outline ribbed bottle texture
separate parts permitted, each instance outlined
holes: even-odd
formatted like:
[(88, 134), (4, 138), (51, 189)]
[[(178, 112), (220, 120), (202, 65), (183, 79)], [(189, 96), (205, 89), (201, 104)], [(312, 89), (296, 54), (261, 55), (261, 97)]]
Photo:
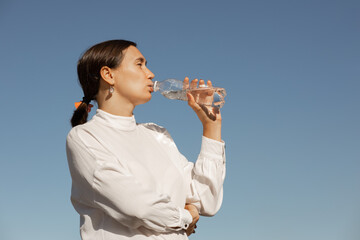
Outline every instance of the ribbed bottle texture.
[(187, 96), (185, 95), (189, 92), (193, 96), (195, 100), (198, 104), (220, 108), (224, 105), (225, 102), (224, 99), (226, 95), (226, 92), (224, 88), (212, 87), (204, 86), (200, 86), (197, 88), (192, 89), (190, 88), (184, 88), (183, 81), (175, 79), (167, 79), (163, 81), (155, 81), (153, 86), (154, 91), (158, 91), (164, 96), (169, 99), (176, 99), (180, 100), (187, 101)]

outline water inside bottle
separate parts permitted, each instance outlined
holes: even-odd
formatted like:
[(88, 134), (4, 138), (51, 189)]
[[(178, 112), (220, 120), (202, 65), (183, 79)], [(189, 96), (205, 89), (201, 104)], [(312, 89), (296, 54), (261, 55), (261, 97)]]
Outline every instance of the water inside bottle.
[(161, 92), (162, 95), (169, 99), (177, 99), (185, 101), (187, 101), (186, 90), (179, 90), (175, 91), (173, 90), (171, 91), (165, 91)]
[(189, 92), (191, 93), (197, 103), (202, 105), (215, 107), (220, 108), (224, 105), (225, 101), (224, 100), (225, 95), (226, 97), (226, 92), (224, 88), (214, 88), (204, 87), (202, 88), (191, 89), (172, 91), (163, 91), (162, 94), (163, 95), (169, 99), (177, 99), (187, 101), (187, 98), (186, 93)]
[(226, 96), (226, 92), (225, 89), (221, 88), (209, 88), (205, 87), (207, 88), (199, 88), (191, 90), (190, 89), (190, 93), (194, 96), (196, 102), (203, 105), (221, 108), (224, 104), (225, 103), (224, 98)]

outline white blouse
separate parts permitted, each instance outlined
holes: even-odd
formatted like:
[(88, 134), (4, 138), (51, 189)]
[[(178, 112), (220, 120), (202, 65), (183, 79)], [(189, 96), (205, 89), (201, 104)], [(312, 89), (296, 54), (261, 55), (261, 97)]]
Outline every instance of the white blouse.
[(215, 214), (221, 206), (223, 194), (223, 183), (225, 176), (225, 158), (224, 143), (203, 137), (201, 151), (195, 164), (187, 160), (179, 151), (166, 129), (152, 123), (142, 124), (137, 124), (134, 117), (125, 117), (113, 115), (98, 109), (95, 116), (87, 123), (74, 127), (68, 135), (66, 148), (69, 167), (72, 179), (71, 201), (75, 209), (80, 215), (80, 231), (82, 239), (110, 240), (115, 239), (162, 239), (181, 240), (188, 239), (185, 231), (192, 220), (191, 214), (184, 208), (186, 203), (190, 203), (196, 206), (201, 215), (211, 216)]

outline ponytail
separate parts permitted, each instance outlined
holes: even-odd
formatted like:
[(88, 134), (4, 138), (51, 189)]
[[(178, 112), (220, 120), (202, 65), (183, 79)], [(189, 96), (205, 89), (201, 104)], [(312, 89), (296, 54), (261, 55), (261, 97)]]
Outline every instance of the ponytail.
[(71, 119), (71, 123), (72, 127), (74, 127), (78, 125), (83, 124), (87, 122), (88, 114), (88, 104), (84, 102), (81, 102), (80, 104), (74, 112), (72, 117)]

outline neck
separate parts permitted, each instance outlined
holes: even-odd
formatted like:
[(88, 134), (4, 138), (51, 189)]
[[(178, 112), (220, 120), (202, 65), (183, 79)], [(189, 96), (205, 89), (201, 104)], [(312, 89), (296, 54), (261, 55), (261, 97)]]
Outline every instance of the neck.
[(111, 96), (113, 97), (102, 99), (97, 99), (98, 104), (98, 108), (104, 111), (114, 115), (121, 116), (129, 117), (133, 116), (133, 111), (135, 107), (133, 104), (123, 99), (119, 99), (119, 97), (115, 95)]
[(130, 101), (130, 100), (116, 93), (116, 91), (112, 93), (109, 92), (109, 86), (111, 86), (104, 81), (100, 81), (100, 86), (96, 99), (98, 104), (98, 108), (104, 111), (114, 115), (120, 116), (129, 117), (133, 116), (133, 111), (136, 105)]

